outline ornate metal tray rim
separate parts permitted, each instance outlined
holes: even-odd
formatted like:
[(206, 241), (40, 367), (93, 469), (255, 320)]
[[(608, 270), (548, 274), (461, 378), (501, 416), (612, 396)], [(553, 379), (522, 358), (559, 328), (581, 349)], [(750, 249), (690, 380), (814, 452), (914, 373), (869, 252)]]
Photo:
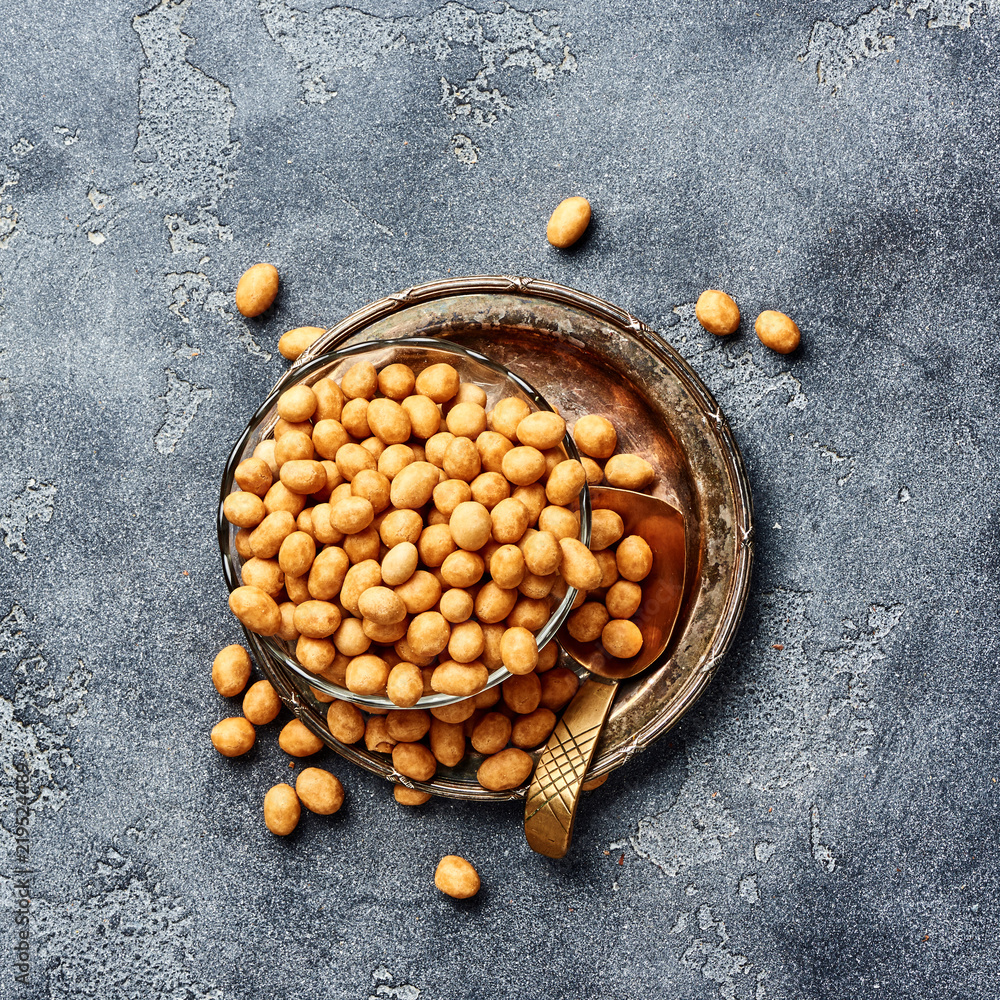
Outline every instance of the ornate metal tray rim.
[[(729, 478), (738, 541), (727, 599), (708, 649), (672, 699), (669, 717), (654, 717), (627, 742), (595, 760), (587, 774), (587, 781), (607, 775), (675, 726), (708, 687), (735, 636), (748, 597), (753, 555), (753, 504), (743, 461), (730, 427), (715, 398), (688, 363), (657, 332), (628, 311), (590, 294), (551, 281), (520, 276), (479, 275), (435, 280), (419, 284), (361, 307), (331, 328), (303, 353), (274, 386), (275, 393), (297, 379), (299, 368), (320, 355), (338, 348), (345, 340), (377, 322), (414, 305), (460, 295), (511, 294), (554, 302), (581, 310), (637, 339), (676, 377), (697, 404), (709, 433), (717, 444)], [(475, 801), (505, 801), (524, 798), (526, 787), (496, 792), (473, 787), (440, 774), (430, 782), (418, 782), (397, 773), (388, 759), (383, 763), (331, 737), (322, 718), (253, 633), (243, 629), (257, 662), (289, 709), (341, 756), (389, 780), (439, 796)]]

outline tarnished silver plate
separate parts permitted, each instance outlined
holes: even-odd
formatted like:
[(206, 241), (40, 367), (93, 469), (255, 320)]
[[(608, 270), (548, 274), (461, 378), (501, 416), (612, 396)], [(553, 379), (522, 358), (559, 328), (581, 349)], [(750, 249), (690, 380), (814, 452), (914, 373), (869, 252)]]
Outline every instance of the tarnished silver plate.
[[(675, 635), (659, 665), (633, 681), (622, 683), (587, 778), (604, 776), (673, 727), (707, 687), (736, 631), (748, 594), (753, 544), (752, 501), (742, 461), (723, 413), (695, 372), (658, 334), (629, 313), (592, 296), (544, 280), (491, 276), (451, 279), (421, 285), (366, 306), (327, 332), (288, 372), (278, 386), (295, 382), (297, 369), (319, 355), (356, 342), (415, 336), (447, 338), (492, 358), (529, 380), (569, 421), (590, 412), (607, 414), (617, 426), (621, 450), (640, 453), (655, 466), (659, 477), (653, 491), (685, 512), (688, 528), (688, 584)], [(256, 658), (291, 710), (343, 756), (384, 777), (449, 797), (487, 801), (523, 797), (524, 789), (491, 793), (474, 779), (479, 757), (471, 752), (457, 768), (443, 769), (427, 784), (399, 778), (388, 756), (337, 743), (325, 728), (325, 707), (313, 699), (304, 683), (271, 658), (254, 635), (248, 634)]]

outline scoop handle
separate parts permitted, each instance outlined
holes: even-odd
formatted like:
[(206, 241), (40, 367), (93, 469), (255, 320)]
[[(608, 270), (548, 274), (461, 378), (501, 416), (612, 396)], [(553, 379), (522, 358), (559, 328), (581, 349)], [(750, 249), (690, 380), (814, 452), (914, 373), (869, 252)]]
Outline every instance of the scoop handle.
[(588, 678), (580, 688), (558, 722), (538, 762), (526, 797), (525, 814), (525, 833), (529, 846), (536, 852), (552, 858), (564, 857), (571, 843), (573, 827), (582, 785), (616, 692), (617, 685)]

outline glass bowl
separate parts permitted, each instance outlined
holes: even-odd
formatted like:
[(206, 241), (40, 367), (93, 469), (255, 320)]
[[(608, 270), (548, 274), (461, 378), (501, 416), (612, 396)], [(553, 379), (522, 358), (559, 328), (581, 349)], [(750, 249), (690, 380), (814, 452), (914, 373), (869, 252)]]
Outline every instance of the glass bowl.
[[(237, 529), (224, 518), (222, 504), (235, 487), (234, 476), (238, 464), (252, 455), (258, 443), (272, 436), (278, 418), (276, 403), (279, 395), (295, 383), (311, 385), (327, 376), (338, 380), (350, 366), (361, 361), (370, 362), (377, 370), (394, 363), (406, 364), (417, 373), (429, 365), (444, 362), (453, 365), (463, 382), (477, 383), (487, 394), (487, 410), (508, 396), (523, 399), (532, 410), (553, 410), (543, 396), (523, 378), (482, 354), (452, 342), (423, 337), (411, 337), (388, 341), (361, 343), (321, 355), (287, 372), (251, 419), (228, 457), (223, 475), (217, 519), (218, 537), (226, 582), (230, 591), (242, 585), (241, 572), (242, 559), (234, 546)], [(243, 627), (252, 646), (260, 644), (269, 656), (323, 694), (367, 708), (390, 710), (399, 708), (385, 696), (356, 694), (307, 670), (296, 660), (293, 645), (275, 637), (252, 635)], [(539, 649), (553, 641), (571, 610), (578, 591), (570, 588), (535, 637)], [(580, 541), (589, 546), (592, 514), (588, 486), (584, 485), (580, 493)], [(433, 708), (462, 701), (468, 696), (435, 693), (421, 697), (413, 708)], [(485, 689), (494, 687), (511, 675), (503, 666), (491, 672)], [(569, 458), (580, 461), (580, 454), (568, 430), (562, 442)]]

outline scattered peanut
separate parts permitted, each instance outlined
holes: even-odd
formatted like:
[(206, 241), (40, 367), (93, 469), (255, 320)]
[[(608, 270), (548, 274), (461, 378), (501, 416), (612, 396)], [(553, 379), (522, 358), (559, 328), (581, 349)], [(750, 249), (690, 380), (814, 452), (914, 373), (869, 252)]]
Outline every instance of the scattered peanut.
[(480, 879), (474, 867), (466, 859), (453, 855), (447, 855), (440, 861), (435, 872), (435, 884), (438, 889), (447, 895), (457, 899), (466, 899), (475, 896), (481, 885)]
[(279, 273), (273, 265), (266, 263), (259, 263), (252, 266), (240, 277), (235, 294), (236, 305), (241, 314), (247, 317), (255, 317), (266, 311), (272, 304), (277, 294), (279, 285)]
[(701, 293), (696, 303), (695, 314), (702, 327), (708, 332), (720, 336), (734, 334), (738, 328), (740, 320), (740, 311), (734, 300), (726, 293), (718, 290), (710, 289)]
[(247, 651), (239, 644), (232, 644), (220, 651), (214, 659), (212, 667), (212, 681), (219, 693), (225, 697), (233, 697), (243, 691), (250, 677), (251, 663)]
[(589, 224), (591, 217), (591, 207), (588, 201), (579, 195), (562, 200), (553, 212), (548, 221), (546, 233), (548, 241), (557, 248), (567, 248), (579, 240)]
[(263, 809), (265, 823), (269, 831), (278, 836), (287, 836), (297, 827), (301, 814), (301, 806), (294, 789), (286, 783), (281, 783), (272, 787), (265, 795)]
[(788, 316), (780, 312), (772, 310), (766, 310), (759, 315), (755, 323), (755, 332), (762, 343), (776, 352), (783, 354), (791, 353), (799, 346), (801, 338), (799, 328)]
[(216, 749), (225, 757), (236, 757), (245, 754), (253, 747), (255, 740), (255, 730), (251, 723), (244, 718), (238, 717), (231, 717), (221, 721), (211, 730), (211, 740)]

